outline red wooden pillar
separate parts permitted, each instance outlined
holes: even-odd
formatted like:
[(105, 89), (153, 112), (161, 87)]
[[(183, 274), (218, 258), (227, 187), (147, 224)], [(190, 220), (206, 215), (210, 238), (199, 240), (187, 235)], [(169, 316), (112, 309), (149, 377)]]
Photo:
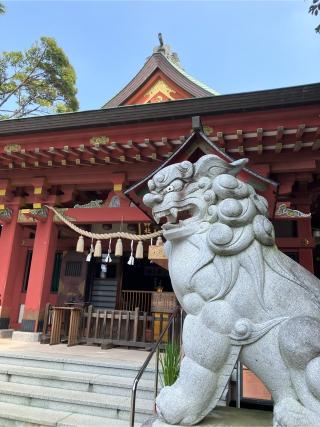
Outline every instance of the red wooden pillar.
[[(313, 240), (312, 231), (311, 218), (297, 218), (297, 228), (298, 236), (301, 241), (302, 247), (299, 248), (299, 263), (312, 273), (314, 273), (313, 258), (313, 246), (312, 244)], [(305, 205), (298, 205), (297, 209), (305, 213), (310, 213), (310, 204)]]
[(0, 286), (1, 304), (0, 325), (0, 329), (4, 329), (9, 327), (10, 319), (12, 312), (15, 305), (19, 304), (19, 300), (14, 298), (13, 297), (16, 287), (22, 285), (16, 280), (18, 274), (23, 267), (21, 263), (23, 249), (21, 243), (23, 236), (23, 227), (17, 223), (19, 210), (17, 206), (12, 208), (12, 217), (10, 222), (3, 224), (0, 239), (0, 260), (1, 264), (0, 273)]
[(49, 210), (48, 217), (45, 222), (38, 221), (37, 226), (33, 249), (33, 253), (27, 292), (25, 303), (24, 316), (21, 328), (24, 331), (35, 332), (41, 329), (42, 325), (44, 311), (46, 302), (48, 302), (50, 290), (52, 274), (57, 243), (58, 232), (57, 227), (53, 222), (53, 213)]

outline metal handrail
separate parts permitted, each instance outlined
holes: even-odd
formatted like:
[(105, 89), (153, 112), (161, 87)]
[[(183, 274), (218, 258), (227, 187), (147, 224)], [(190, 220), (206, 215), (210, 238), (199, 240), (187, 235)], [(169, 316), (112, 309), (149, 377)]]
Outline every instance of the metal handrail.
[[(163, 337), (168, 330), (175, 318), (177, 313), (182, 311), (181, 307), (177, 307), (171, 315), (166, 326), (161, 333), (158, 340), (155, 344), (138, 373), (133, 382), (132, 389), (131, 401), (130, 422), (129, 426), (134, 427), (135, 412), (136, 396), (138, 384), (145, 370), (149, 364), (155, 352), (156, 352), (156, 361), (155, 382), (154, 399), (155, 401), (158, 391), (158, 386), (159, 364), (159, 359), (160, 345), (162, 341)], [(182, 328), (180, 334), (180, 336), (182, 332)]]

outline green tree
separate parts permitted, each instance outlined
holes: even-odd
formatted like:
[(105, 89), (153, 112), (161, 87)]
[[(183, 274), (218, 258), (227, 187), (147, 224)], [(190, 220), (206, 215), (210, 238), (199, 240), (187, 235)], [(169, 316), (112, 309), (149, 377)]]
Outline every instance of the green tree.
[(63, 50), (59, 47), (53, 38), (46, 37), (42, 37), (39, 42), (34, 43), (28, 50), (24, 51), (3, 52), (0, 56), (0, 119), (17, 118), (33, 115), (40, 115), (52, 113), (70, 112), (78, 110), (79, 104), (76, 95), (77, 91), (76, 86), (76, 75), (74, 70)]
[[(309, 13), (317, 17), (320, 12), (320, 0), (312, 0), (312, 4), (309, 8)], [(316, 32), (319, 33), (320, 33), (320, 25), (318, 25), (315, 29)]]

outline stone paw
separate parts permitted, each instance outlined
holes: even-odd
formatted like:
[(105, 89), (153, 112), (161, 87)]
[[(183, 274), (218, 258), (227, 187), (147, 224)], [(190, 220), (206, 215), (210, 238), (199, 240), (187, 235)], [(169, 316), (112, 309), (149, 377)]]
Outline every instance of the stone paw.
[(157, 413), (161, 417), (169, 424), (193, 425), (203, 418), (201, 408), (199, 408), (199, 401), (184, 393), (180, 387), (175, 384), (172, 386), (163, 388), (156, 400)]
[(312, 411), (301, 405), (298, 401), (291, 398), (287, 398), (289, 399), (284, 399), (277, 403), (274, 408), (273, 427), (320, 427), (320, 415)]

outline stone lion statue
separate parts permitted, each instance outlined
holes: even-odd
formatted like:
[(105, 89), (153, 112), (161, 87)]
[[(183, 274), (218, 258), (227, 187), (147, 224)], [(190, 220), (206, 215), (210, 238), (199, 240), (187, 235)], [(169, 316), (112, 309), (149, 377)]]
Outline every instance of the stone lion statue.
[(144, 196), (144, 203), (151, 208), (156, 221), (166, 217), (163, 229), (166, 240), (165, 248), (168, 258), (171, 281), (178, 299), (187, 314), (183, 332), (184, 357), (182, 361), (179, 378), (172, 387), (163, 387), (156, 401), (158, 413), (169, 424), (194, 425), (204, 418), (216, 405), (229, 379), (234, 366), (238, 358), (261, 379), (271, 393), (275, 404), (273, 425), (277, 427), (301, 427), (320, 426), (320, 280), (277, 249), (273, 225), (267, 218), (268, 205), (266, 199), (256, 193), (252, 186), (235, 177), (247, 163), (247, 158), (229, 163), (214, 155), (205, 155), (194, 164), (186, 161), (166, 167), (154, 175), (148, 183), (150, 192)]

